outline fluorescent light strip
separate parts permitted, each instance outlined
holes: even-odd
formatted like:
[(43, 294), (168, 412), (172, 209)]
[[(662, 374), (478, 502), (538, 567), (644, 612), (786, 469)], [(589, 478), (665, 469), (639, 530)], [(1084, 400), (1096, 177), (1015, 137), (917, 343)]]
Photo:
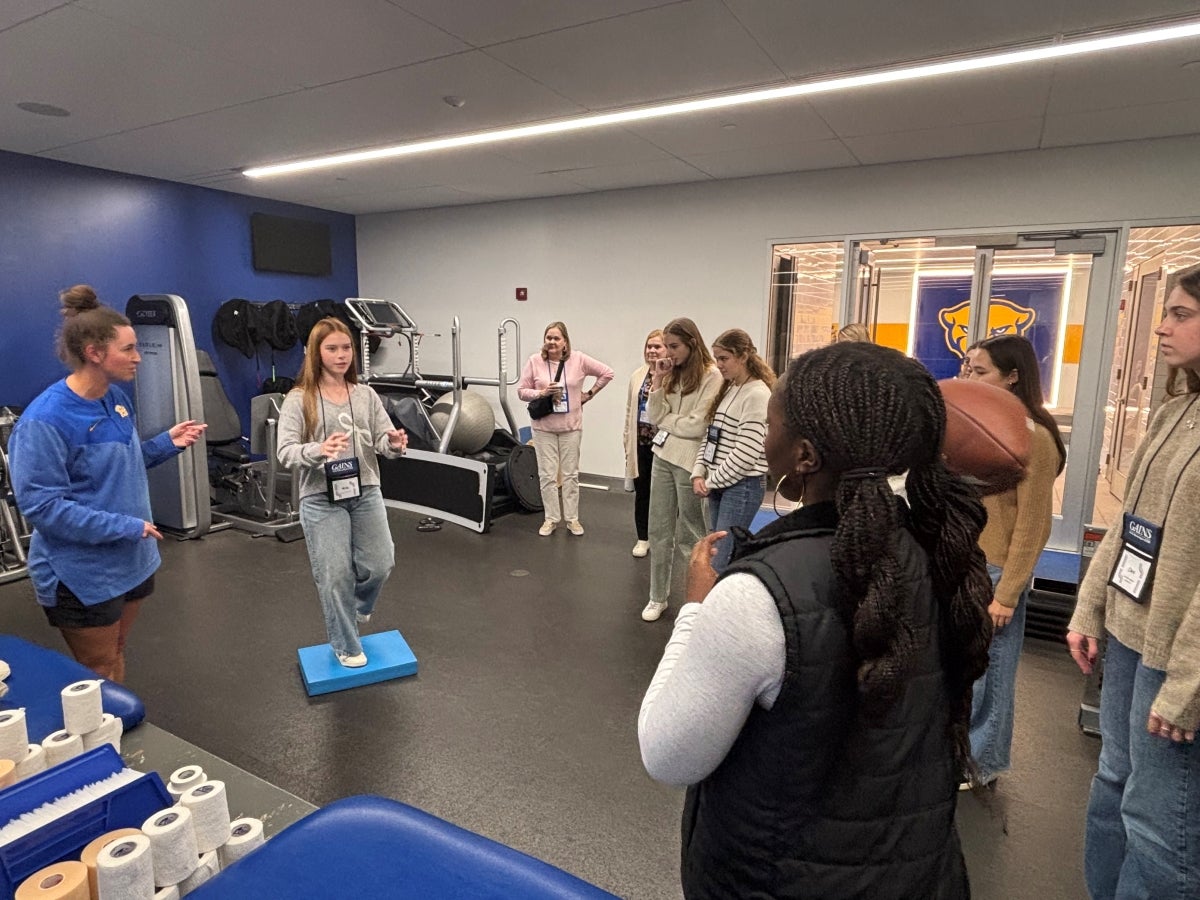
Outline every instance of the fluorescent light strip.
[(1093, 53), (1190, 37), (1200, 36), (1200, 20), (1172, 26), (1085, 39), (1039, 47), (835, 78), (795, 85), (699, 99), (531, 125), (345, 153), (292, 162), (246, 169), (243, 174), (250, 178), (266, 177), (335, 166), (386, 159), (447, 149), (496, 143), (723, 108), (889, 83), (894, 83)]

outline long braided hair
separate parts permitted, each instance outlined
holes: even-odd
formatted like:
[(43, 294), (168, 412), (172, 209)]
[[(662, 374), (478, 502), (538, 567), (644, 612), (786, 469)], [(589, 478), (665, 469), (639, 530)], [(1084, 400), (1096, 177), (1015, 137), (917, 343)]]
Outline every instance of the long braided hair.
[(794, 359), (786, 372), (782, 398), (787, 434), (809, 440), (820, 454), (823, 470), (840, 475), (835, 498), (839, 520), (831, 551), (832, 564), (841, 584), (841, 614), (849, 627), (858, 664), (859, 696), (865, 710), (886, 708), (899, 696), (908, 679), (917, 648), (910, 610), (913, 597), (901, 572), (898, 545), (902, 522), (887, 477), (906, 472), (913, 534), (928, 556), (934, 595), (939, 611), (941, 660), (951, 700), (951, 732), (960, 773), (971, 773), (969, 730), (972, 685), (987, 667), (991, 622), (986, 611), (992, 594), (984, 557), (976, 542), (987, 517), (974, 489), (946, 469), (939, 456), (947, 417), (938, 384), (921, 364), (892, 349), (861, 342), (841, 342), (811, 351)]

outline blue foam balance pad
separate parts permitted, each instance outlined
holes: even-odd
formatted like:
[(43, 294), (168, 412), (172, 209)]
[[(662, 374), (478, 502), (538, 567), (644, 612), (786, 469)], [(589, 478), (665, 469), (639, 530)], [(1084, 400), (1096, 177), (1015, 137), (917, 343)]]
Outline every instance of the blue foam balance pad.
[(417, 659), (398, 630), (366, 635), (361, 638), (362, 648), (368, 659), (367, 665), (359, 668), (342, 667), (328, 643), (298, 649), (299, 662), (307, 693), (313, 696), (380, 682), (416, 674), (418, 669)]

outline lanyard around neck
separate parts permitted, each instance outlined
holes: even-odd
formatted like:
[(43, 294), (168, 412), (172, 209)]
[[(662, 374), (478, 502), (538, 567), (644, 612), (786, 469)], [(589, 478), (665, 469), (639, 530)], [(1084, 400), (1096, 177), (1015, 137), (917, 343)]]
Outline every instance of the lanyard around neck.
[[(1148, 476), (1149, 469), (1163, 448), (1168, 443), (1180, 424), (1188, 416), (1200, 395), (1194, 396), (1162, 441), (1142, 467), (1142, 475), (1132, 509), (1135, 514)], [(1180, 469), (1175, 478), (1175, 482), (1168, 500), (1167, 507), (1163, 514), (1163, 526), (1165, 526), (1176, 492), (1182, 479), (1182, 474), (1200, 453), (1200, 445), (1193, 451)]]

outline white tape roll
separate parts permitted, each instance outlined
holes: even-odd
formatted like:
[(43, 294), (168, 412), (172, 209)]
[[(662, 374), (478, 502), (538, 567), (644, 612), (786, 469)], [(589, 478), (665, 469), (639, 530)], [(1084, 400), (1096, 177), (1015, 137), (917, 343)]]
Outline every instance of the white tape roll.
[(219, 851), (221, 863), (223, 869), (245, 856), (265, 842), (263, 822), (257, 818), (247, 817), (231, 821), (229, 838)]
[(96, 870), (99, 900), (141, 900), (153, 894), (155, 888), (153, 860), (150, 839), (142, 834), (118, 839), (106, 845), (97, 856)]
[(176, 770), (170, 776), (169, 783), (180, 788), (180, 793), (207, 780), (206, 776), (202, 768), (197, 765), (187, 765)]
[(69, 685), (62, 689), (61, 694), (65, 730), (73, 734), (84, 735), (100, 727), (103, 715), (100, 680), (83, 680)]
[(3, 681), (7, 679), (11, 673), (11, 669), (8, 663), (3, 660), (0, 660), (0, 681)]
[(0, 711), (0, 759), (9, 759), (16, 763), (20, 763), (26, 755), (29, 742), (24, 708)]
[(78, 755), (83, 752), (82, 736), (63, 730), (59, 730), (48, 735), (42, 742), (46, 757), (46, 767), (50, 768)]
[(83, 735), (84, 750), (89, 750), (106, 743), (111, 744), (116, 751), (120, 753), (123, 730), (123, 723), (121, 719), (110, 713), (103, 713), (101, 723), (95, 730)]
[(191, 811), (184, 807), (172, 807), (154, 814), (143, 823), (141, 830), (151, 840), (155, 884), (162, 886), (175, 885), (185, 880), (197, 866), (199, 856)]
[(45, 770), (47, 765), (45, 751), (41, 744), (29, 744), (25, 759), (18, 763), (15, 772), (15, 781), (20, 781)]
[(213, 780), (190, 788), (182, 795), (180, 802), (183, 807), (190, 809), (194, 818), (198, 849), (202, 854), (215, 850), (227, 841), (230, 833), (230, 817), (225, 786), (224, 782)]
[(209, 851), (201, 856), (197, 868), (178, 887), (180, 898), (184, 897), (218, 874), (220, 867), (217, 852)]

